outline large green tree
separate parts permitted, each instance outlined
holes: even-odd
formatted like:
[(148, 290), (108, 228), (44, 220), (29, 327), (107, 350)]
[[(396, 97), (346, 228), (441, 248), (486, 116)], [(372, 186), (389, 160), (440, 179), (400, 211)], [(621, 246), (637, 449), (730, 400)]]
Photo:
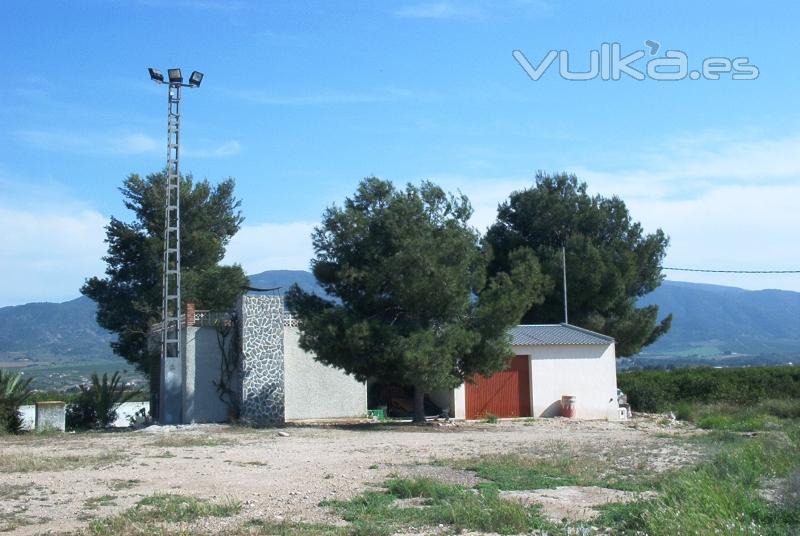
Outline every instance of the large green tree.
[[(106, 264), (105, 277), (94, 277), (86, 281), (80, 292), (97, 302), (97, 322), (118, 336), (112, 344), (113, 351), (127, 360), (150, 377), (151, 397), (156, 403), (159, 371), (159, 353), (148, 344), (151, 326), (161, 319), (163, 243), (165, 188), (164, 172), (147, 175), (144, 179), (136, 174), (128, 175), (120, 189), (125, 205), (133, 214), (133, 220), (128, 222), (112, 217), (106, 228), (107, 254), (104, 258)], [(229, 309), (248, 281), (240, 265), (220, 266), (229, 239), (237, 232), (243, 220), (239, 210), (240, 202), (234, 195), (235, 179), (229, 178), (213, 186), (207, 180), (196, 181), (189, 175), (180, 177), (182, 297), (185, 302), (192, 302), (202, 309)]]
[(467, 224), (472, 211), (466, 196), (452, 196), (428, 182), (398, 190), (390, 182), (371, 177), (361, 182), (355, 195), (345, 201), (344, 206), (328, 208), (312, 237), (316, 255), (312, 261), (313, 273), (330, 299), (308, 293), (294, 285), (287, 294), (287, 304), (299, 321), (301, 347), (315, 353), (318, 361), (344, 370), (363, 382), (369, 378), (414, 386), (415, 420), (424, 420), (424, 393), (441, 389), (452, 389), (475, 373), (490, 374), (506, 367), (512, 354), (507, 329), (518, 322), (523, 313), (542, 298), (542, 279), (537, 261), (526, 248), (508, 254), (508, 269), (486, 278), (491, 252), (482, 246), (478, 233)]
[(671, 322), (671, 315), (657, 323), (658, 306), (636, 307), (637, 298), (657, 288), (663, 279), (660, 266), (669, 240), (660, 228), (651, 234), (645, 234), (640, 223), (633, 221), (625, 204), (619, 197), (590, 196), (587, 192), (587, 185), (569, 173), (550, 175), (539, 172), (534, 187), (512, 193), (509, 200), (499, 206), (497, 221), (488, 231), (486, 239), (496, 252), (489, 273), (505, 272), (511, 264), (512, 252), (523, 246), (533, 250), (549, 280), (544, 303), (525, 312), (524, 321), (530, 323), (556, 323), (564, 320), (561, 247), (565, 246), (568, 295), (568, 314), (570, 323), (610, 335), (616, 339), (618, 356), (628, 356), (638, 352), (668, 330)]

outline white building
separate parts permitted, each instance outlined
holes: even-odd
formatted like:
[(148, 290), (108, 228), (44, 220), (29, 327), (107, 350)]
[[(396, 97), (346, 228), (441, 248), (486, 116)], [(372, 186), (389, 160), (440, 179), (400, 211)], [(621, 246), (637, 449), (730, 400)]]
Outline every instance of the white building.
[(619, 419), (619, 410), (617, 396), (615, 344), (613, 338), (567, 324), (552, 325), (519, 325), (511, 329), (512, 346), (516, 356), (508, 370), (497, 373), (488, 378), (481, 376), (449, 393), (436, 393), (431, 397), (439, 406), (450, 408), (451, 417), (462, 419), (478, 419), (490, 414), (499, 417), (549, 417), (562, 415), (562, 396), (574, 397), (577, 419)]

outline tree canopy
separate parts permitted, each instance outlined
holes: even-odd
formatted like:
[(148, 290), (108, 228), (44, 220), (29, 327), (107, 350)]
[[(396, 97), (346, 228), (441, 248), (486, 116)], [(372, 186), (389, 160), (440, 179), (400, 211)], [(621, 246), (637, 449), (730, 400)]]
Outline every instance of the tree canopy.
[(332, 206), (325, 211), (322, 222), (312, 235), (315, 257), (312, 261), (313, 274), (330, 298), (320, 297), (293, 286), (287, 294), (287, 305), (299, 320), (301, 347), (316, 354), (316, 360), (351, 373), (362, 382), (369, 378), (414, 386), (416, 420), (424, 419), (423, 400), (425, 392), (454, 388), (475, 373), (490, 374), (506, 367), (512, 353), (507, 329), (518, 322), (523, 313), (542, 298), (542, 279), (539, 266), (531, 251), (524, 248), (507, 254), (507, 269), (486, 278), (491, 253), (481, 243), (479, 234), (467, 224), (472, 211), (466, 196), (450, 196), (430, 181), (398, 191), (391, 182), (372, 177), (362, 180), (353, 198), (346, 198), (343, 208)]
[(564, 321), (563, 303), (561, 246), (566, 248), (569, 323), (612, 336), (616, 339), (618, 356), (634, 355), (669, 329), (671, 315), (658, 322), (658, 306), (636, 307), (637, 298), (657, 288), (663, 279), (660, 266), (668, 245), (668, 239), (661, 229), (646, 235), (640, 223), (633, 221), (623, 200), (617, 197), (589, 196), (586, 183), (579, 182), (575, 175), (561, 174), (550, 175), (539, 172), (534, 187), (513, 193), (508, 200), (499, 206), (497, 221), (488, 231), (486, 239), (496, 253), (490, 267), (490, 273), (503, 273), (511, 267), (512, 253), (522, 246), (533, 250), (549, 280), (543, 303), (527, 311), (524, 316), (525, 323), (556, 323)]
[[(149, 327), (160, 320), (162, 303), (162, 277), (165, 188), (165, 173), (148, 174), (144, 179), (136, 174), (128, 175), (120, 189), (125, 207), (133, 213), (133, 221), (127, 223), (113, 216), (106, 228), (107, 255), (103, 258), (106, 263), (105, 277), (89, 278), (80, 290), (97, 303), (97, 321), (103, 327), (117, 334), (117, 340), (111, 344), (115, 352), (151, 376), (151, 392), (157, 383), (159, 355), (148, 348)], [(192, 302), (202, 309), (228, 309), (233, 305), (247, 279), (241, 267), (220, 265), (230, 238), (237, 232), (243, 220), (239, 209), (240, 201), (234, 197), (234, 179), (229, 178), (213, 186), (206, 180), (195, 182), (190, 174), (180, 180), (181, 228), (182, 298), (186, 302)]]

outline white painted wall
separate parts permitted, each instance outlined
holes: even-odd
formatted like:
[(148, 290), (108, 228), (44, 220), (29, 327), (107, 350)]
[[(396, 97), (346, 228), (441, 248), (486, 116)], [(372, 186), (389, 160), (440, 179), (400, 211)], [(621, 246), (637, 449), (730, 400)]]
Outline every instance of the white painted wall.
[[(540, 346), (513, 346), (515, 355), (527, 355), (530, 359), (530, 373), (532, 412), (533, 417), (552, 417), (561, 415), (561, 395), (572, 395), (577, 397), (577, 419), (602, 419), (619, 420), (617, 396), (615, 349), (613, 342), (608, 345), (562, 345)], [(453, 391), (454, 418), (465, 419), (465, 384)]]
[[(142, 408), (149, 412), (149, 402), (142, 401), (140, 402), (127, 402), (120, 405), (117, 409), (117, 417), (116, 422), (112, 423), (112, 427), (129, 427), (129, 418), (138, 412)], [(35, 421), (35, 405), (24, 405), (19, 407), (23, 420), (23, 430), (33, 430)]]
[(285, 419), (290, 420), (359, 417), (365, 416), (367, 411), (367, 389), (366, 382), (362, 383), (338, 369), (326, 366), (314, 360), (312, 354), (306, 352), (299, 347), (299, 333), (296, 327), (285, 326), (284, 334)]
[(428, 394), (429, 398), (440, 408), (449, 408), (449, 414), (451, 418), (458, 419), (465, 419), (465, 387), (463, 384), (452, 391), (435, 391)]
[(534, 417), (548, 417), (560, 415), (561, 409), (561, 396), (566, 395), (576, 396), (577, 409), (576, 418), (583, 419), (599, 419), (618, 420), (618, 413), (615, 352), (615, 347), (613, 343), (607, 345), (563, 345), (541, 346), (514, 346), (514, 350), (517, 355), (527, 355), (531, 357), (532, 412)]

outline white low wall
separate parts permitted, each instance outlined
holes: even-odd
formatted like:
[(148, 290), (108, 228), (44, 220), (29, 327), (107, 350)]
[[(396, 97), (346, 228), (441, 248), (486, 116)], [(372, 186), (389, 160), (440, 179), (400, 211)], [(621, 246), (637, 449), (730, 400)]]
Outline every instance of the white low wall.
[(286, 326), (284, 330), (284, 343), (285, 419), (290, 420), (359, 417), (365, 416), (367, 411), (367, 388), (366, 383), (359, 382), (342, 371), (322, 364), (314, 360), (312, 355), (302, 350), (298, 343), (299, 333), (296, 327)]
[[(141, 409), (144, 408), (146, 412), (149, 412), (149, 402), (128, 402), (121, 404), (117, 411), (117, 418), (112, 425), (114, 427), (125, 427), (129, 426), (129, 418), (135, 414)], [(33, 430), (35, 425), (35, 405), (24, 405), (19, 407), (23, 418), (23, 429), (28, 430)]]
[(561, 415), (561, 397), (565, 395), (576, 396), (576, 419), (603, 419), (618, 420), (618, 413), (615, 350), (614, 344), (604, 345), (514, 346), (516, 355), (531, 355), (532, 412), (534, 417), (548, 417)]

